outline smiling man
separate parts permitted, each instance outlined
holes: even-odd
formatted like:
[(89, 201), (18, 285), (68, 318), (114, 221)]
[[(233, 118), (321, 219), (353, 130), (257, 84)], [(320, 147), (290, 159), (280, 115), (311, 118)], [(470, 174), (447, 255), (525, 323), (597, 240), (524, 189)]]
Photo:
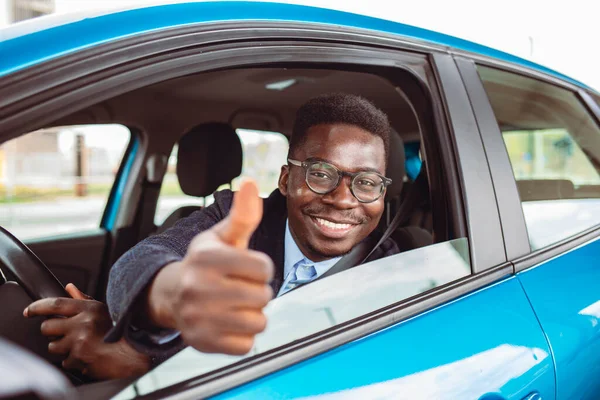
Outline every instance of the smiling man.
[[(313, 98), (298, 110), (291, 138), (287, 165), (282, 166), (278, 188), (266, 199), (260, 199), (255, 184), (246, 181), (235, 194), (229, 190), (216, 192), (213, 204), (181, 220), (171, 229), (142, 241), (122, 256), (111, 270), (107, 296), (110, 313), (115, 325), (106, 337), (107, 341), (122, 343), (122, 335), (138, 351), (150, 355), (150, 365), (156, 365), (189, 344), (204, 353), (244, 354), (251, 350), (255, 335), (263, 331), (267, 322), (262, 310), (274, 295), (280, 296), (323, 275), (345, 254), (364, 239), (378, 240), (375, 230), (384, 211), (384, 194), (391, 180), (385, 177), (390, 130), (387, 116), (364, 98), (345, 94), (334, 94)], [(370, 260), (398, 253), (398, 246), (389, 238), (371, 255)], [(124, 370), (133, 370), (125, 358), (133, 357), (113, 352), (113, 361), (102, 361), (115, 366), (125, 364)], [(107, 366), (89, 365), (80, 356), (79, 367), (85, 371)], [(88, 346), (90, 353), (111, 345), (99, 342), (94, 346)], [(141, 357), (139, 368), (148, 368), (147, 361)], [(98, 338), (98, 332), (88, 332), (90, 337)], [(70, 303), (94, 301), (72, 299)], [(107, 318), (98, 311), (97, 319)]]

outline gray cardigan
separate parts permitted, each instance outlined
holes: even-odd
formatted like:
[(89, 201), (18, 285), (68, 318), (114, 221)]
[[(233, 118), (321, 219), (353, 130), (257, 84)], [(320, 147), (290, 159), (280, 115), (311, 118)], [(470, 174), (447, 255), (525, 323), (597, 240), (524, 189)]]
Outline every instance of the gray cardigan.
[[(228, 189), (214, 193), (215, 200), (213, 204), (193, 213), (189, 217), (181, 219), (171, 228), (160, 234), (152, 236), (142, 241), (128, 251), (115, 263), (110, 272), (107, 293), (107, 300), (110, 313), (115, 325), (106, 336), (106, 342), (118, 341), (123, 335), (137, 349), (152, 356), (153, 364), (159, 363), (185, 347), (180, 339), (160, 345), (151, 339), (151, 333), (131, 327), (131, 319), (136, 309), (136, 303), (146, 288), (160, 269), (170, 263), (182, 260), (191, 241), (196, 235), (210, 228), (224, 218), (230, 210), (234, 193)], [(287, 218), (286, 200), (277, 189), (264, 201), (263, 217), (259, 226), (250, 239), (249, 248), (263, 252), (270, 256), (275, 266), (275, 274), (271, 283), (274, 293), (277, 293), (283, 282), (284, 246), (285, 223)], [(375, 259), (398, 253), (398, 246), (389, 238), (370, 259)]]

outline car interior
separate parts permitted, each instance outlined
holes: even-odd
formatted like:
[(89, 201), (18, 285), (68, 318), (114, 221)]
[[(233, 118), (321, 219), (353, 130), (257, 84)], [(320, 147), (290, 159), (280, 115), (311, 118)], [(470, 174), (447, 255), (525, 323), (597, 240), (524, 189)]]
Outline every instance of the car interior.
[[(386, 209), (378, 229), (385, 230), (400, 208), (406, 214), (400, 226), (392, 235), (403, 252), (443, 240), (452, 234), (446, 229), (438, 229), (435, 222), (446, 218), (445, 211), (432, 206), (430, 185), (427, 175), (433, 167), (428, 161), (423, 141), (430, 135), (416, 102), (427, 103), (423, 98), (417, 100), (414, 89), (409, 95), (406, 87), (417, 84), (413, 73), (397, 69), (393, 80), (374, 71), (353, 70), (330, 67), (319, 68), (276, 66), (222, 70), (180, 77), (132, 91), (82, 110), (54, 122), (52, 126), (117, 123), (129, 127), (135, 134), (145, 159), (139, 169), (131, 169), (137, 175), (126, 187), (127, 195), (123, 197), (117, 226), (112, 232), (100, 231), (26, 242), (27, 248), (17, 244), (18, 240), (5, 230), (0, 245), (13, 249), (11, 255), (0, 258), (0, 268), (4, 274), (0, 286), (0, 303), (11, 305), (0, 317), (0, 335), (21, 345), (56, 365), (60, 362), (47, 354), (47, 340), (39, 332), (39, 320), (23, 320), (22, 313), (24, 307), (37, 298), (64, 294), (61, 284), (76, 281), (98, 300), (103, 300), (110, 267), (125, 251), (147, 236), (163, 232), (180, 219), (203, 207), (204, 199), (242, 174), (243, 152), (236, 128), (278, 133), (290, 138), (296, 109), (310, 98), (323, 93), (342, 92), (358, 94), (372, 101), (387, 114), (393, 128), (387, 174), (393, 181), (385, 196)], [(176, 208), (159, 227), (154, 224), (157, 201), (168, 159), (174, 145), (178, 145), (176, 176), (183, 192), (198, 199), (197, 205)], [(86, 379), (76, 374), (68, 374), (74, 384), (86, 383)], [(37, 263), (35, 268), (21, 272), (33, 263)], [(43, 272), (46, 266), (54, 275)]]
[[(528, 140), (533, 142), (546, 131), (561, 132), (563, 137), (552, 144), (556, 147), (560, 146), (567, 151), (573, 151), (572, 146), (589, 160), (596, 171), (600, 171), (600, 136), (589, 133), (597, 130), (596, 124), (572, 93), (555, 89), (546, 83), (517, 75), (508, 75), (502, 71), (492, 68), (480, 67), (479, 71), (502, 133), (506, 136), (513, 134), (528, 134)], [(576, 184), (567, 177), (553, 179), (547, 176), (542, 179), (517, 179), (517, 185), (522, 202), (548, 200), (597, 198), (600, 186), (596, 184)]]

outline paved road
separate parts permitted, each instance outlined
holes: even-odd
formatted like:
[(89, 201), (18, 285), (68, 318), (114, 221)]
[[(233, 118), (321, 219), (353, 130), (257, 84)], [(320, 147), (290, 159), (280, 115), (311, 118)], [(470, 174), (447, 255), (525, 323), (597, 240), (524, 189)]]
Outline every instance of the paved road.
[[(98, 196), (99, 197), (73, 198), (62, 198), (50, 201), (8, 204), (0, 204), (0, 226), (4, 227), (20, 239), (25, 241), (29, 239), (79, 232), (98, 228), (106, 203), (106, 198)], [(187, 205), (202, 205), (202, 200), (194, 197), (182, 196), (173, 196), (171, 197), (161, 197), (158, 203), (155, 222), (159, 224), (163, 222), (172, 211), (179, 207)], [(213, 200), (212, 196), (207, 198), (207, 205), (211, 204)], [(263, 197), (269, 196), (267, 193), (263, 193)]]
[[(66, 198), (50, 201), (30, 203), (0, 204), (0, 225), (22, 240), (84, 231), (93, 229), (98, 227), (107, 199), (100, 197), (92, 197), (90, 198)], [(157, 211), (157, 221), (163, 221), (175, 208), (185, 205), (201, 204), (199, 199), (184, 197), (169, 197), (160, 199)]]

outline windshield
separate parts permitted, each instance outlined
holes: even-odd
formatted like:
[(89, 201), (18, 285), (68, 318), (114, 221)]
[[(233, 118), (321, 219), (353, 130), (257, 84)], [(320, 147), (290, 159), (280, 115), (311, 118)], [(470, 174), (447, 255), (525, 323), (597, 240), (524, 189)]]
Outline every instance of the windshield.
[(471, 270), (468, 243), (466, 237), (428, 246), (374, 261), (314, 282), (309, 285), (303, 286), (271, 301), (264, 311), (269, 321), (266, 331), (257, 336), (254, 347), (250, 353), (241, 357), (200, 353), (192, 348), (188, 347), (147, 374), (118, 395), (115, 399), (127, 399), (142, 395), (209, 373), (214, 370), (324, 330), (458, 279), (469, 275)]

